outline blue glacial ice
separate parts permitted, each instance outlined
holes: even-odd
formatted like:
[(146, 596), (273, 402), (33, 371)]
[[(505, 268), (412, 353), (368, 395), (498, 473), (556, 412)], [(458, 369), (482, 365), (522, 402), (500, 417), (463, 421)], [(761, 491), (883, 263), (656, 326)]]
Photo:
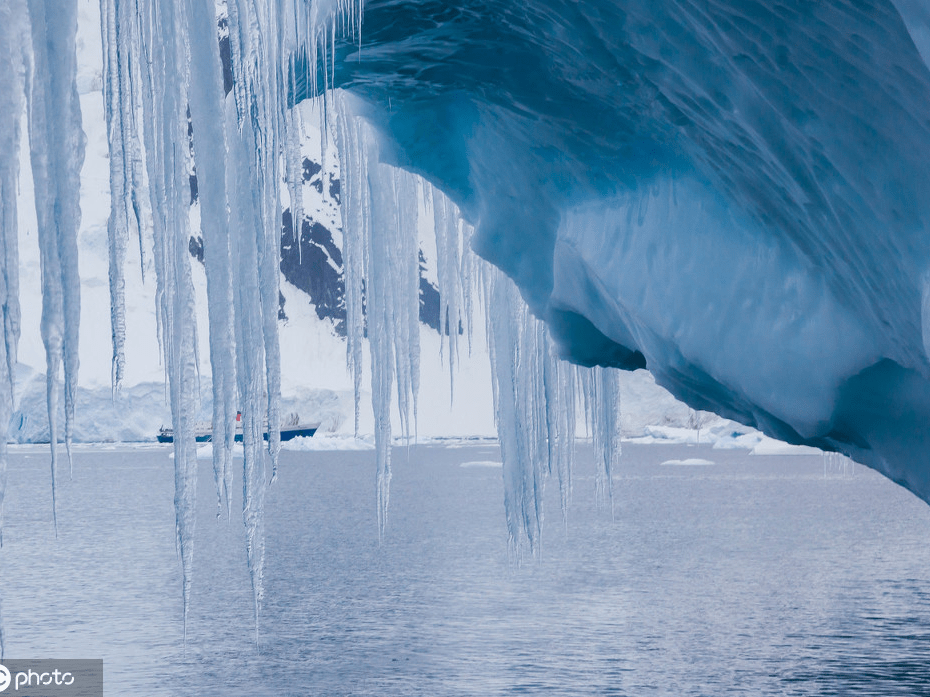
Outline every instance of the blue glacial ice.
[(582, 363), (649, 368), (661, 384), (695, 408), (713, 410), (785, 440), (842, 450), (930, 500), (930, 234), (930, 170), (925, 166), (930, 148), (930, 11), (921, 2), (761, 2), (729, 0), (712, 4), (657, 1), (420, 2), (368, 0), (360, 37), (336, 41), (332, 54), (297, 90), (298, 99), (325, 81), (364, 99), (364, 114), (382, 134), (382, 157), (425, 177), (449, 196), (476, 227), (473, 248), (513, 277), (536, 316), (544, 318), (565, 354)]

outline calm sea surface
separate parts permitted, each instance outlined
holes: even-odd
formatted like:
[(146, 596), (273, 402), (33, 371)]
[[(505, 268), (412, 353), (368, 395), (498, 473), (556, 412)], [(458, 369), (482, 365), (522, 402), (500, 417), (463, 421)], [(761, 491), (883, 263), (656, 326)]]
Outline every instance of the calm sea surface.
[[(395, 448), (388, 536), (378, 547), (372, 452), (283, 452), (278, 480), (267, 495), (265, 599), (256, 643), (239, 500), (231, 522), (216, 521), (211, 462), (201, 461), (195, 570), (186, 650), (182, 638), (181, 580), (175, 547), (172, 462), (168, 449), (84, 449), (76, 454), (72, 482), (64, 465), (58, 492), (60, 536), (52, 531), (48, 455), (40, 449), (11, 453), (0, 570), (0, 591), (7, 658), (104, 658), (107, 697), (122, 695), (729, 695), (930, 695), (930, 507), (864, 467), (826, 467), (820, 456), (769, 457), (700, 447), (627, 445), (614, 484), (614, 514), (595, 507), (591, 449), (581, 449), (567, 525), (562, 524), (556, 481), (549, 482), (542, 559), (515, 566), (508, 560), (501, 477), (496, 446)], [(661, 465), (665, 460), (703, 458), (716, 464), (703, 466)]]

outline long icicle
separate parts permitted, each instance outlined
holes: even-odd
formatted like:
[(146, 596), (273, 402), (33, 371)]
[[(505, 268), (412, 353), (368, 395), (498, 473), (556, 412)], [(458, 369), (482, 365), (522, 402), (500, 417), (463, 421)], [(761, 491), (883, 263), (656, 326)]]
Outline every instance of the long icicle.
[(117, 4), (116, 0), (101, 0), (101, 33), (105, 49), (103, 86), (105, 114), (108, 129), (111, 206), (107, 225), (109, 258), (108, 274), (109, 278), (112, 355), (111, 383), (113, 399), (119, 394), (125, 369), (125, 342), (126, 322), (124, 269), (129, 235), (132, 183), (126, 148), (130, 140), (124, 119), (132, 116), (122, 106), (129, 101), (127, 93), (129, 85), (128, 58), (124, 47), (120, 45), (120, 24), (119, 11), (125, 4)]
[(263, 373), (264, 347), (262, 340), (262, 310), (256, 238), (259, 233), (260, 215), (253, 204), (248, 166), (251, 132), (249, 122), (244, 123), (241, 134), (236, 127), (235, 115), (231, 110), (227, 115), (227, 135), (230, 152), (230, 165), (227, 170), (234, 267), (234, 287), (236, 312), (235, 333), (238, 391), (242, 412), (243, 452), (243, 521), (246, 531), (247, 560), (252, 587), (256, 637), (258, 633), (260, 612), (263, 595), (264, 543), (263, 535), (266, 453), (262, 441), (264, 382), (261, 378)]
[(29, 0), (33, 63), (29, 107), (30, 148), (33, 173), (43, 287), (41, 334), (46, 351), (47, 397), (50, 432), (53, 510), (53, 519), (57, 536), (57, 510), (56, 491), (58, 426), (57, 422), (59, 369), (64, 368), (65, 440), (69, 461), (78, 365), (78, 334), (80, 314), (80, 285), (77, 267), (77, 234), (80, 224), (80, 172), (84, 157), (85, 142), (76, 83), (75, 39), (77, 30), (77, 0), (48, 3), (44, 0)]
[(366, 319), (372, 365), (372, 403), (375, 421), (375, 444), (377, 463), (378, 525), (379, 539), (383, 539), (389, 506), (391, 473), (391, 395), (395, 377), (397, 381), (396, 397), (403, 435), (408, 438), (415, 429), (417, 392), (419, 383), (419, 288), (416, 183), (411, 174), (379, 162), (377, 139), (367, 124), (357, 114), (358, 103), (349, 95), (337, 93), (334, 100), (343, 185), (342, 205), (349, 361), (355, 382), (357, 401), (361, 369), (361, 341)]
[[(20, 329), (17, 187), (20, 156), (21, 121), (24, 105), (26, 10), (23, 0), (12, 0), (0, 7), (0, 152), (7, 153), (7, 157), (0, 159), (0, 307), (2, 311), (3, 340), (0, 344), (0, 548), (3, 544), (4, 501), (7, 477), (7, 432), (13, 405), (14, 369), (16, 364)], [(0, 617), (0, 658), (2, 658), (2, 617)]]
[(343, 233), (343, 256), (344, 260), (347, 350), (347, 362), (353, 379), (354, 395), (354, 435), (359, 438), (360, 403), (361, 383), (363, 367), (362, 360), (365, 329), (364, 294), (364, 276), (367, 265), (366, 250), (370, 230), (367, 158), (362, 155), (361, 121), (355, 118), (345, 98), (341, 96), (336, 101), (338, 146), (340, 154), (342, 174), (340, 204)]
[(163, 232), (154, 236), (154, 262), (156, 273), (156, 308), (168, 382), (174, 434), (176, 541), (181, 564), (184, 629), (186, 643), (193, 571), (197, 467), (194, 437), (194, 421), (198, 391), (194, 299), (188, 247), (190, 234), (187, 129), (187, 98), (189, 79), (186, 36), (176, 30), (188, 27), (177, 15), (178, 8), (170, 3), (154, 6), (138, 2), (136, 51), (145, 51), (144, 58), (137, 56), (141, 79), (145, 86), (141, 89), (146, 160), (154, 228)]
[(213, 463), (218, 515), (222, 512), (224, 500), (227, 518), (231, 516), (232, 449), (235, 437), (235, 411), (236, 388), (232, 266), (227, 208), (226, 167), (225, 99), (218, 41), (208, 39), (217, 33), (215, 0), (186, 0), (186, 15), (193, 36), (201, 38), (191, 41), (191, 78), (190, 105), (195, 156), (197, 167), (201, 227), (204, 247), (204, 261), (207, 283), (210, 357), (213, 388)]
[[(228, 147), (236, 152), (238, 174), (234, 189), (229, 185), (231, 218), (237, 222), (232, 251), (241, 273), (235, 284), (237, 297), (236, 306), (237, 367), (245, 444), (245, 430), (258, 427), (258, 443), (253, 447), (245, 446), (243, 515), (247, 531), (247, 546), (255, 612), (256, 640), (258, 635), (263, 585), (264, 551), (263, 528), (266, 458), (270, 459), (273, 482), (276, 476), (280, 437), (280, 353), (277, 322), (279, 297), (281, 208), (280, 199), (280, 161), (286, 141), (285, 94), (288, 60), (282, 57), (283, 15), (295, 10), (272, 0), (230, 0), (228, 7), (234, 78), (235, 114), (227, 112), (227, 127), (238, 123), (237, 133), (227, 132)], [(251, 258), (254, 262), (252, 270), (244, 268), (242, 259)], [(268, 447), (264, 450), (261, 431), (268, 431)], [(263, 361), (264, 372), (251, 363), (258, 357)], [(249, 381), (244, 380), (242, 370), (248, 370)], [(235, 216), (234, 207), (239, 207), (241, 215)]]
[(613, 483), (613, 475), (619, 464), (621, 452), (620, 405), (619, 376), (617, 370), (612, 368), (596, 367), (591, 369), (594, 389), (594, 400), (592, 418), (592, 426), (596, 463), (595, 483), (597, 504), (601, 505), (606, 502), (613, 518), (614, 512)]

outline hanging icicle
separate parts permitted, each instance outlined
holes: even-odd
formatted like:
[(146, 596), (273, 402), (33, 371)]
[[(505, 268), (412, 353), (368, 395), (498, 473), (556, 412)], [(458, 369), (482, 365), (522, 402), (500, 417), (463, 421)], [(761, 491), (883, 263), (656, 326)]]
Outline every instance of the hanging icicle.
[(126, 152), (137, 142), (130, 130), (134, 117), (132, 109), (130, 51), (121, 41), (121, 29), (133, 22), (127, 2), (119, 3), (114, 0), (101, 0), (101, 29), (103, 44), (106, 48), (104, 58), (104, 103), (110, 147), (109, 155), (111, 206), (108, 221), (109, 279), (111, 322), (112, 358), (111, 382), (114, 399), (119, 394), (125, 369), (125, 339), (126, 323), (124, 267), (128, 243), (133, 192), (132, 155)]
[(182, 10), (171, 4), (154, 6), (136, 2), (137, 15), (128, 26), (119, 25), (133, 61), (139, 68), (142, 83), (143, 137), (154, 227), (158, 232), (154, 237), (154, 264), (156, 272), (156, 309), (168, 383), (174, 435), (176, 537), (182, 572), (182, 590), (184, 610), (184, 632), (186, 638), (193, 568), (194, 533), (197, 468), (194, 438), (194, 423), (198, 393), (197, 357), (194, 297), (188, 248), (190, 235), (189, 214), (189, 182), (188, 113), (189, 68), (187, 26)]
[(531, 553), (538, 554), (543, 520), (543, 498), (546, 472), (541, 457), (546, 448), (545, 418), (541, 418), (539, 405), (544, 403), (544, 391), (540, 380), (539, 331), (513, 282), (499, 271), (490, 270), (489, 310), (486, 314), (494, 385), (496, 420), (503, 462), (504, 498), (510, 550), (515, 560), (519, 561), (526, 543)]
[(448, 358), (450, 377), (450, 398), (454, 400), (454, 382), (455, 368), (459, 355), (458, 339), (463, 320), (462, 302), (465, 296), (463, 265), (462, 240), (463, 225), (458, 211), (450, 200), (440, 190), (430, 186), (429, 199), (432, 204), (437, 253), (437, 277), (440, 302), (439, 319), (440, 347), (446, 346), (445, 352)]
[(575, 409), (576, 396), (575, 367), (559, 359), (555, 351), (555, 346), (546, 329), (546, 337), (542, 344), (543, 358), (543, 374), (548, 453), (548, 473), (556, 475), (559, 485), (561, 510), (563, 525), (567, 525), (567, 514), (572, 492), (572, 473), (575, 449), (575, 432), (576, 428)]
[(484, 292), (495, 411), (502, 454), (506, 513), (511, 550), (519, 561), (525, 543), (538, 556), (543, 520), (543, 496), (546, 477), (554, 473), (558, 477), (563, 524), (567, 524), (567, 513), (572, 493), (576, 426), (575, 405), (579, 399), (583, 402), (588, 430), (593, 435), (596, 462), (595, 495), (598, 505), (609, 504), (613, 512), (612, 478), (618, 467), (621, 450), (619, 373), (609, 368), (583, 369), (557, 358), (555, 345), (543, 323), (533, 318), (512, 281), (496, 269), (485, 267)]
[[(326, 7), (290, 0), (228, 0), (224, 8), (229, 34), (233, 92), (225, 102), (218, 42), (217, 6), (213, 0), (192, 0), (166, 5), (148, 0), (100, 0), (106, 71), (106, 112), (111, 152), (111, 187), (114, 203), (110, 224), (114, 394), (118, 391), (124, 370), (124, 310), (122, 273), (129, 231), (135, 225), (141, 238), (152, 217), (158, 332), (165, 359), (175, 434), (176, 504), (179, 554), (182, 562), (186, 626), (193, 554), (193, 511), (196, 477), (192, 437), (192, 420), (198, 397), (198, 364), (190, 263), (187, 176), (196, 171), (207, 285), (213, 391), (214, 475), (218, 508), (230, 512), (231, 458), (237, 405), (241, 409), (245, 439), (243, 513), (258, 632), (264, 559), (263, 518), (267, 463), (275, 477), (280, 439), (280, 356), (277, 327), (281, 213), (280, 182), (283, 170), (299, 235), (302, 173), (299, 151), (301, 125), (297, 110), (290, 108), (295, 82), (293, 57), (313, 40), (325, 40), (319, 48), (333, 49), (337, 16), (352, 17), (352, 33), (360, 26), (360, 4), (340, 1)], [(329, 54), (323, 50), (312, 53), (314, 61)], [(144, 192), (152, 204), (146, 210)]]
[(379, 537), (383, 538), (389, 501), (391, 473), (390, 449), (392, 433), (390, 416), (392, 385), (397, 378), (397, 401), (402, 431), (407, 439), (415, 429), (417, 395), (419, 386), (419, 278), (417, 232), (418, 199), (415, 180), (411, 174), (380, 163), (377, 142), (369, 126), (357, 116), (355, 99), (340, 92), (335, 101), (337, 136), (342, 163), (343, 193), (341, 199), (346, 277), (348, 356), (356, 388), (356, 425), (361, 371), (361, 346), (366, 324), (372, 363), (372, 402), (375, 420)]
[(241, 133), (237, 130), (234, 115), (231, 110), (227, 115), (227, 133), (230, 157), (227, 171), (230, 212), (232, 256), (235, 260), (234, 269), (236, 371), (242, 415), (243, 451), (243, 521), (246, 529), (247, 559), (251, 579), (257, 633), (263, 590), (264, 546), (263, 538), (265, 479), (267, 454), (263, 441), (265, 383), (264, 378), (265, 348), (263, 338), (263, 311), (259, 262), (260, 212), (254, 204), (249, 173), (251, 125), (245, 122)]
[[(2, 313), (3, 340), (0, 344), (0, 548), (3, 543), (3, 519), (7, 463), (7, 431), (12, 410), (14, 370), (16, 364), (20, 327), (17, 189), (20, 154), (20, 123), (24, 107), (26, 33), (26, 9), (23, 0), (12, 0), (0, 6), (0, 151), (9, 155), (0, 159), (0, 309)], [(2, 657), (2, 619), (0, 619), (0, 657)]]
[(77, 29), (77, 0), (54, 1), (29, 0), (28, 5), (32, 41), (30, 89), (28, 93), (31, 164), (33, 172), (42, 276), (43, 307), (40, 327), (47, 358), (47, 400), (50, 429), (53, 513), (57, 533), (56, 487), (58, 426), (57, 419), (59, 370), (64, 371), (64, 438), (70, 464), (75, 392), (77, 384), (80, 307), (80, 286), (77, 257), (77, 235), (80, 224), (80, 172), (84, 157), (85, 139), (76, 84), (75, 40)]
[(360, 402), (363, 348), (365, 332), (365, 274), (368, 264), (368, 241), (370, 237), (370, 194), (368, 188), (368, 156), (362, 149), (367, 147), (363, 135), (364, 122), (356, 117), (349, 105), (350, 101), (347, 96), (341, 95), (336, 101), (336, 118), (338, 145), (342, 171), (340, 204), (343, 232), (343, 250), (345, 290), (347, 349), (347, 364), (353, 377), (354, 395), (354, 435), (359, 438)]
[[(213, 389), (213, 462), (218, 516), (225, 500), (227, 517), (231, 516), (232, 456), (235, 436), (236, 402), (233, 272), (229, 234), (231, 223), (227, 212), (226, 165), (227, 151), (225, 122), (226, 116), (225, 100), (218, 40), (194, 40), (191, 45), (191, 77), (190, 106), (193, 142), (197, 169), (201, 227), (204, 249), (204, 263), (207, 282), (210, 357)], [(187, 20), (194, 37), (211, 37), (217, 34), (215, 0), (185, 0)]]
[(261, 330), (264, 351), (266, 391), (264, 406), (243, 404), (243, 415), (249, 408), (256, 408), (268, 419), (268, 446), (273, 472), (276, 472), (280, 438), (280, 354), (277, 323), (281, 217), (279, 160), (284, 142), (286, 101), (284, 90), (290, 62), (281, 53), (283, 37), (282, 12), (294, 12), (294, 7), (286, 10), (273, 0), (250, 2), (246, 0), (228, 0), (229, 23), (232, 48), (235, 104), (239, 131), (251, 139), (247, 144), (248, 162), (247, 171), (251, 184), (250, 194), (258, 217), (254, 241), (258, 254), (257, 260), (260, 280)]
[(597, 505), (608, 504), (612, 517), (614, 512), (613, 503), (613, 474), (618, 467), (621, 454), (621, 435), (620, 420), (621, 412), (618, 370), (611, 368), (595, 367), (590, 369), (593, 387), (593, 395), (591, 415), (591, 432), (593, 437), (595, 456), (595, 498)]

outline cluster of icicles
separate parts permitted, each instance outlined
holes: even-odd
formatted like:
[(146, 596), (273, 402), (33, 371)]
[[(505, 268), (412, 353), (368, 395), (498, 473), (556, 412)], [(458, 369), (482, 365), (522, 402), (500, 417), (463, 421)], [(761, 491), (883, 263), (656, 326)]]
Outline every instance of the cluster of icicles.
[[(395, 394), (404, 437), (415, 435), (419, 368), (418, 200), (425, 198), (435, 230), (445, 356), (454, 376), (460, 326), (471, 343), (475, 296), (485, 300), (496, 412), (504, 464), (505, 506), (512, 551), (539, 549), (543, 486), (550, 472), (558, 477), (564, 514), (570, 496), (576, 405), (583, 403), (597, 448), (599, 498), (610, 499), (610, 475), (619, 455), (619, 390), (615, 371), (577, 368), (558, 360), (544, 325), (530, 316), (513, 283), (469, 252), (470, 229), (447, 198), (410, 174), (379, 162), (378, 140), (350, 95), (328, 91), (331, 52), (337, 35), (361, 36), (361, 0), (228, 0), (218, 6), (214, 0), (101, 0), (105, 105), (110, 151), (111, 214), (108, 222), (114, 398), (118, 398), (126, 360), (123, 268), (129, 243), (150, 235), (156, 273), (156, 310), (174, 429), (176, 531), (182, 570), (185, 635), (192, 578), (197, 463), (193, 433), (200, 377), (189, 241), (192, 231), (189, 178), (196, 171), (207, 283), (217, 511), (229, 514), (236, 407), (243, 419), (243, 513), (257, 629), (262, 596), (264, 492), (277, 463), (280, 377), (277, 325), (281, 212), (285, 196), (295, 220), (303, 219), (300, 196), (302, 171), (300, 110), (287, 103), (295, 83), (295, 54), (309, 55), (311, 82), (324, 75), (326, 127), (335, 131), (341, 164), (348, 363), (356, 385), (355, 415), (357, 432), (364, 337), (370, 344), (377, 466), (378, 533), (385, 535), (391, 475), (391, 404)], [(76, 0), (10, 0), (0, 5), (0, 290), (4, 338), (0, 348), (0, 531), (6, 462), (6, 445), (19, 326), (16, 202), (21, 115), (26, 105), (43, 279), (42, 337), (47, 351), (48, 403), (52, 449), (53, 508), (59, 434), (56, 418), (60, 373), (64, 378), (64, 440), (69, 457), (78, 369), (79, 280), (77, 268), (80, 176), (84, 138), (75, 79)], [(224, 91), (217, 26), (228, 32), (234, 81), (230, 95)], [(271, 426), (267, 444), (263, 442), (263, 424)]]

